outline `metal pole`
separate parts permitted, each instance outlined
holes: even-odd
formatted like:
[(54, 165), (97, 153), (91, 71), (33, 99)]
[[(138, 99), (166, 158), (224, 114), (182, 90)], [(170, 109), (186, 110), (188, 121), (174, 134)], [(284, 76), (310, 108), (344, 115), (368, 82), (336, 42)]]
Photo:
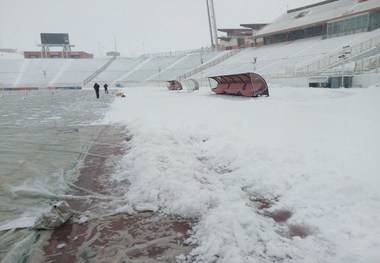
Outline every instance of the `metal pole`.
[(200, 87), (204, 86), (203, 85), (203, 71), (201, 71), (201, 76), (200, 83)]
[(256, 70), (256, 67), (257, 57), (253, 57), (253, 62), (252, 60), (253, 68), (253, 72), (257, 71)]
[(215, 13), (213, 0), (205, 0), (207, 1), (207, 5), (208, 17), (209, 21), (210, 33), (212, 48), (213, 50), (217, 50), (218, 48), (218, 42), (217, 31)]
[(342, 74), (341, 87), (344, 88), (344, 57), (342, 57)]
[(114, 51), (117, 52), (116, 38), (116, 34), (114, 34)]
[(351, 53), (351, 52), (346, 50), (351, 47), (349, 46), (351, 45), (346, 45), (348, 46), (343, 46), (342, 50), (342, 54), (337, 58), (341, 58), (342, 60), (342, 74), (341, 87), (344, 88), (344, 66), (345, 60), (347, 56), (347, 55)]
[(212, 28), (210, 14), (210, 9), (209, 2), (210, 1), (206, 0), (207, 8), (208, 17), (209, 23), (210, 36), (211, 42), (211, 46), (213, 50), (214, 48), (214, 43), (212, 33)]

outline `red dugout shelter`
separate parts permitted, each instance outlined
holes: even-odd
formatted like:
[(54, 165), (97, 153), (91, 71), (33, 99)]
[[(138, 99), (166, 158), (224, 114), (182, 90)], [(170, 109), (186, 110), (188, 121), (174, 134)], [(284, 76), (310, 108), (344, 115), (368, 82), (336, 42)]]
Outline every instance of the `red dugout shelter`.
[(199, 90), (199, 83), (194, 79), (184, 79), (180, 81), (178, 80), (171, 80), (167, 81), (167, 86), (169, 90), (183, 90), (184, 87), (186, 87), (187, 91), (190, 92), (197, 90)]
[(182, 90), (183, 88), (181, 83), (177, 80), (171, 80), (167, 81), (167, 86), (169, 90)]
[(217, 86), (211, 89), (212, 91), (218, 94), (240, 95), (242, 96), (255, 97), (264, 95), (269, 96), (268, 86), (264, 78), (259, 75), (255, 73), (242, 73), (240, 74), (226, 75), (209, 77), (217, 82)]

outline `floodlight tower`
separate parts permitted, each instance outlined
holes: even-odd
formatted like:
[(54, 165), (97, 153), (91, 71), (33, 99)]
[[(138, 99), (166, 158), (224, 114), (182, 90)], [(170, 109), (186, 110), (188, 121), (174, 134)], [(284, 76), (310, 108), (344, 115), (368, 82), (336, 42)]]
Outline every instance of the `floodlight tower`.
[(208, 17), (209, 21), (210, 34), (211, 42), (211, 46), (213, 50), (217, 50), (218, 48), (218, 38), (217, 33), (216, 20), (214, 6), (213, 0), (206, 0), (207, 4)]

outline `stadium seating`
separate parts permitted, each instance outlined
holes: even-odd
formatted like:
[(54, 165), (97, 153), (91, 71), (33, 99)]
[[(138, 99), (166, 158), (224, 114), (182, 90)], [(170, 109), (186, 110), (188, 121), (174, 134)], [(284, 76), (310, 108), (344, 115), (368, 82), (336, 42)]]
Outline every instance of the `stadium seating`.
[[(323, 39), (321, 36), (245, 49), (219, 63), (189, 77), (197, 79), (211, 76), (255, 71), (266, 78), (287, 77), (293, 77), (298, 75), (333, 70), (342, 63), (338, 58), (343, 46), (349, 45), (351, 49), (351, 58), (346, 61), (354, 64), (356, 72), (376, 70), (379, 64), (378, 60), (380, 37), (379, 38), (380, 28), (373, 31), (354, 34), (339, 37)], [(102, 67), (110, 59), (1, 59), (0, 68), (0, 84), (5, 87), (44, 87), (62, 85), (81, 85), (85, 79)], [(208, 51), (202, 53), (198, 52), (178, 55), (152, 56), (143, 56), (136, 58), (117, 58), (103, 71), (92, 80), (97, 82), (122, 83), (154, 82), (174, 79), (202, 65), (202, 68), (208, 62), (222, 57), (227, 51), (214, 52)]]

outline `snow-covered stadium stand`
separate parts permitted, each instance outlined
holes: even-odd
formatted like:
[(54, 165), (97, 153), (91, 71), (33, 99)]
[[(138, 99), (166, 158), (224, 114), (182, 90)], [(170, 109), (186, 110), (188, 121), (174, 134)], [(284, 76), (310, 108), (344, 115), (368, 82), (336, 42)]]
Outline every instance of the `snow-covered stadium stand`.
[(182, 59), (182, 56), (173, 56), (175, 57), (168, 56), (164, 56), (162, 57), (150, 57), (145, 60), (132, 71), (131, 74), (128, 74), (119, 79), (119, 82), (143, 82), (148, 79), (152, 76), (158, 74), (159, 72), (164, 70), (174, 64), (180, 59)]
[(50, 86), (69, 85), (81, 85), (84, 79), (88, 77), (91, 73), (95, 71), (105, 63), (108, 59), (85, 59), (81, 60), (77, 59), (14, 59), (12, 60), (1, 60), (0, 67), (0, 83), (6, 87), (38, 87), (42, 88)]
[[(319, 62), (321, 67), (315, 69), (319, 71), (328, 67), (328, 63), (323, 66), (321, 61), (326, 58), (330, 58), (331, 65), (336, 62), (340, 63), (339, 56), (343, 46), (351, 45), (353, 51), (352, 56), (356, 47), (372, 51), (371, 55), (378, 49), (373, 49), (380, 45), (380, 29), (369, 32), (354, 34), (340, 37), (324, 39), (320, 37), (307, 38), (294, 41), (280, 43), (245, 49), (241, 52), (219, 64), (203, 72), (204, 75), (218, 75), (239, 73), (253, 71), (268, 77), (285, 76), (289, 77), (294, 76), (299, 72), (312, 72), (312, 67)], [(357, 54), (360, 54), (360, 49), (357, 49)], [(256, 63), (253, 62), (256, 57)]]
[(12, 60), (6, 59), (2, 59), (0, 62), (0, 83), (2, 83), (2, 85), (15, 82), (19, 74), (22, 65), (24, 61), (25, 60), (17, 59), (10, 59)]
[(119, 58), (117, 59), (108, 67), (101, 73), (97, 76), (95, 77), (93, 81), (100, 82), (112, 82), (122, 78), (125, 74), (130, 72), (133, 70), (141, 63), (146, 59), (144, 58), (138, 57), (140, 58)]
[(60, 75), (55, 82), (60, 83), (77, 83), (81, 84), (84, 80), (86, 78), (98, 69), (102, 67), (107, 61), (109, 59), (72, 59), (65, 68), (62, 69)]
[[(66, 85), (81, 85), (85, 79), (90, 76), (107, 63), (108, 59), (11, 59), (0, 62), (0, 82), (3, 86), (12, 87), (42, 87)], [(136, 58), (117, 58), (107, 67), (96, 76), (92, 80), (90, 84), (95, 82), (122, 83), (151, 82), (164, 81), (170, 79), (174, 79), (181, 74), (185, 73), (204, 63), (208, 62), (214, 58), (226, 52), (220, 52), (206, 51), (202, 53), (193, 53), (169, 56), (143, 56)]]

